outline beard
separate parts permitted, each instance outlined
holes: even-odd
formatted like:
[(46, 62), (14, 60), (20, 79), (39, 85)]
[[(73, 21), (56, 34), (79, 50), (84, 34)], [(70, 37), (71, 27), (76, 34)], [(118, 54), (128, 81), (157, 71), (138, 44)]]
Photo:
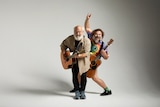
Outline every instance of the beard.
[(101, 38), (100, 38), (93, 36), (92, 39), (94, 42), (95, 44), (96, 42), (96, 44), (100, 42)]
[(83, 35), (78, 36), (74, 35), (75, 40), (79, 41), (82, 40), (83, 36)]
[(100, 40), (94, 40), (94, 44), (95, 42), (96, 44), (100, 42)]

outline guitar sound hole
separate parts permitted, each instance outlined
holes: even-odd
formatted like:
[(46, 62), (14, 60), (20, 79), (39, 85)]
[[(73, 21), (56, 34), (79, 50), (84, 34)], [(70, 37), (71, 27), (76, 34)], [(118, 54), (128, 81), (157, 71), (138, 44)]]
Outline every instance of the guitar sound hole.
[(96, 66), (95, 66), (90, 67), (94, 70), (98, 67)]
[(69, 58), (66, 58), (66, 61), (69, 61)]
[(92, 66), (96, 64), (95, 61), (91, 61), (91, 64)]
[(97, 67), (97, 65), (95, 61), (91, 61), (91, 69), (95, 70)]

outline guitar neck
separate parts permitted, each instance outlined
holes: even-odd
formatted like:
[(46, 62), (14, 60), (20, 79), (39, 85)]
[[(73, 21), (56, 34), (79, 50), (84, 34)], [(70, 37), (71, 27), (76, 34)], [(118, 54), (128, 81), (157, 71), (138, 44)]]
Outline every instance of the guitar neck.
[(83, 51), (78, 52), (80, 51), (74, 51), (76, 52), (72, 52), (74, 53), (66, 58), (68, 61), (69, 59), (74, 57), (74, 55), (79, 53)]
[[(99, 59), (100, 59), (101, 55), (100, 53), (96, 56), (96, 60)], [(109, 45), (107, 44), (104, 49), (105, 51)], [(101, 51), (101, 50), (100, 49), (100, 51)]]
[(104, 49), (105, 51), (107, 49), (109, 45), (107, 44)]
[[(113, 39), (110, 39), (110, 41), (108, 43), (103, 49), (106, 50), (108, 47), (113, 41)], [(95, 61), (101, 58), (101, 54), (100, 53), (96, 56)], [(101, 50), (100, 49), (100, 51), (101, 51)]]

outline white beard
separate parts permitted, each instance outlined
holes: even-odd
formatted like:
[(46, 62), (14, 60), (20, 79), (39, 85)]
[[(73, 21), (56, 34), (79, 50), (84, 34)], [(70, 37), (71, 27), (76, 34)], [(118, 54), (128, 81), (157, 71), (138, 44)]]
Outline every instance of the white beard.
[(78, 36), (74, 35), (75, 40), (79, 41), (82, 40), (83, 36), (84, 35)]

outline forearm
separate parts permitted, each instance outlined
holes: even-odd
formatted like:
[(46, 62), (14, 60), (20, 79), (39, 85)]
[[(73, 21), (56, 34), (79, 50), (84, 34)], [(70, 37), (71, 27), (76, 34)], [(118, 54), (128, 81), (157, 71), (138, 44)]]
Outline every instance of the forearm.
[(107, 53), (106, 51), (102, 49), (101, 51), (101, 55), (106, 61), (109, 57), (108, 51)]
[(83, 54), (78, 54), (78, 58), (83, 58), (87, 56), (89, 54), (85, 53), (81, 53)]
[(84, 27), (85, 25), (85, 29), (87, 32), (87, 29), (90, 29), (90, 25), (88, 17), (87, 19), (86, 17), (85, 23)]
[(85, 31), (88, 32), (92, 32), (90, 27), (90, 23), (89, 18), (90, 20), (91, 15), (87, 15), (85, 21), (84, 25), (85, 27)]

